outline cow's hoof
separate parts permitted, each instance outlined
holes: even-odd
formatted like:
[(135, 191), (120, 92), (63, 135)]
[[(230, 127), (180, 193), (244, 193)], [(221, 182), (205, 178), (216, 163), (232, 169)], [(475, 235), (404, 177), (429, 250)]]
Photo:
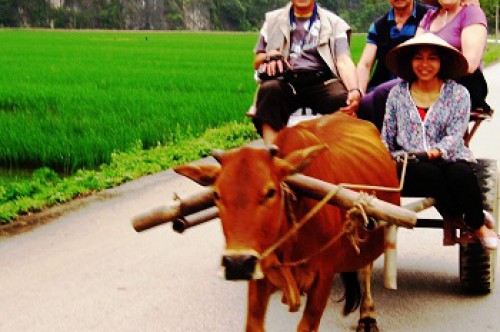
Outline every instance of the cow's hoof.
[(367, 317), (363, 318), (358, 321), (357, 332), (378, 332), (379, 330), (375, 319), (370, 317)]

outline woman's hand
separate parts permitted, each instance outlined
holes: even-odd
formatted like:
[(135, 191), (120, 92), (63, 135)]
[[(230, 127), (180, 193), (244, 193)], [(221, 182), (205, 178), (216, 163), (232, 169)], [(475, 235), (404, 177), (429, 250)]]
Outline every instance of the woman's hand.
[(432, 160), (432, 159), (436, 159), (441, 158), (441, 151), (438, 149), (431, 149), (431, 150), (427, 152), (428, 157)]

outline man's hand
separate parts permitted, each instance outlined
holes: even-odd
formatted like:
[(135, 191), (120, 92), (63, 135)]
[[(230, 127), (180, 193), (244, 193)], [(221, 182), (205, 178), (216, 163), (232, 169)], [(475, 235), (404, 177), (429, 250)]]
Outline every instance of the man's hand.
[(340, 78), (348, 90), (348, 94), (346, 100), (346, 106), (339, 109), (340, 111), (352, 116), (356, 116), (356, 114), (361, 97), (361, 92), (359, 89), (356, 67), (353, 62), (349, 52), (345, 52), (337, 56), (337, 67)]
[(259, 72), (264, 73), (271, 77), (273, 77), (283, 73), (286, 69), (290, 68), (290, 64), (284, 57), (282, 53), (276, 50), (277, 51), (272, 51), (266, 54), (265, 58), (263, 60), (262, 64), (260, 65)]
[(355, 117), (358, 109), (361, 98), (361, 92), (357, 89), (353, 89), (348, 92), (348, 93), (346, 101), (346, 106), (339, 109), (339, 111), (340, 111), (349, 115)]

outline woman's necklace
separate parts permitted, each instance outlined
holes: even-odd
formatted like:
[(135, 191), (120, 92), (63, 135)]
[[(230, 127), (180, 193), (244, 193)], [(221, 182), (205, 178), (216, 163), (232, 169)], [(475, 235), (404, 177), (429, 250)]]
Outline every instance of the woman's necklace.
[(428, 108), (435, 103), (435, 101), (439, 98), (441, 90), (441, 85), (434, 87), (436, 88), (421, 90), (417, 83), (413, 83), (410, 89), (411, 95), (416, 105), (423, 108)]

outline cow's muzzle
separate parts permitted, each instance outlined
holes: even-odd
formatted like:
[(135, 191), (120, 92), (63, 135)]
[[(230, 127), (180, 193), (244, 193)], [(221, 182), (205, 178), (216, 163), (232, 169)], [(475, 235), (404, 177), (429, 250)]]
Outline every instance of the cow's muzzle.
[(257, 252), (253, 250), (227, 250), (224, 254), (222, 258), (223, 277), (227, 280), (246, 280), (263, 279), (263, 274), (259, 262), (259, 256)]

